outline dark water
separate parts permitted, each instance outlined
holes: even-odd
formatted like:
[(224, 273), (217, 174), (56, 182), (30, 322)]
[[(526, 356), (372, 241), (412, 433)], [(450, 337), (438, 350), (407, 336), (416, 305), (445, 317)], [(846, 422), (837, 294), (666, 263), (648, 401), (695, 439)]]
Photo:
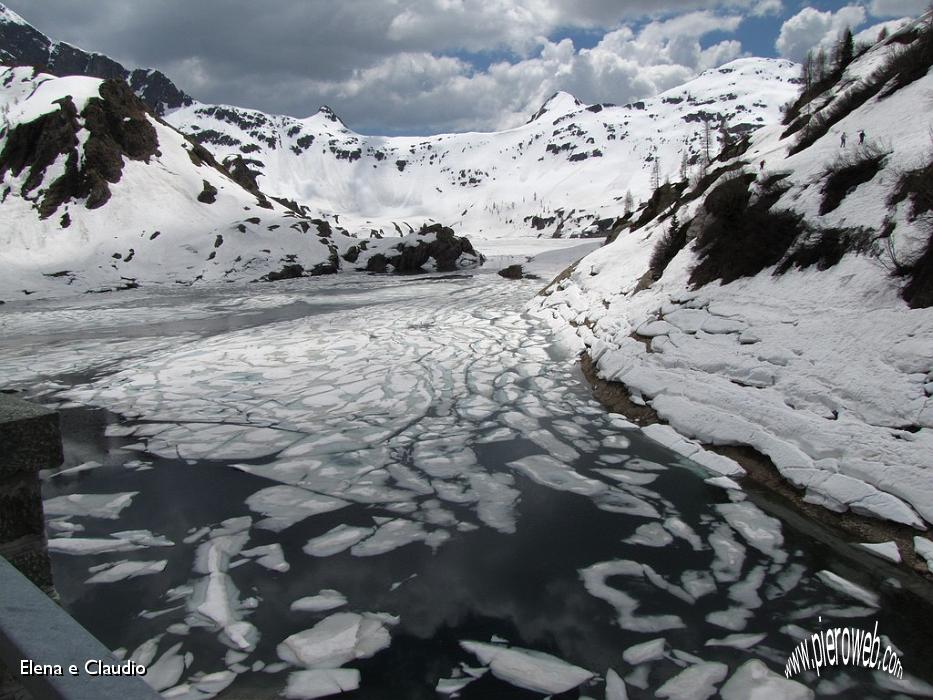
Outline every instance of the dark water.
[[(731, 606), (725, 587), (691, 605), (668, 597), (646, 582), (639, 585), (620, 577), (609, 582), (641, 599), (643, 614), (673, 613), (682, 617), (688, 627), (647, 636), (618, 628), (612, 606), (582, 590), (578, 571), (597, 561), (633, 558), (671, 576), (679, 570), (709, 568), (709, 551), (643, 547), (620, 542), (645, 520), (598, 510), (588, 497), (545, 488), (523, 477), (517, 477), (521, 495), (517, 533), (508, 536), (486, 528), (457, 535), (435, 552), (417, 543), (380, 556), (360, 558), (345, 552), (318, 560), (300, 551), (305, 542), (339, 524), (367, 525), (375, 509), (359, 505), (307, 519), (278, 534), (254, 529), (249, 546), (279, 542), (292, 569), (283, 575), (255, 566), (241, 566), (230, 571), (238, 589), (263, 601), (250, 620), (263, 632), (254, 656), (274, 661), (277, 642), (316, 623), (321, 614), (289, 611), (289, 602), (327, 588), (343, 592), (353, 608), (393, 613), (401, 617), (388, 649), (352, 665), (362, 671), (364, 685), (346, 698), (436, 698), (435, 685), (462, 662), (476, 663), (458, 644), (463, 639), (487, 640), (495, 634), (517, 646), (543, 651), (591, 670), (618, 668), (623, 649), (656, 636), (665, 636), (673, 646), (735, 667), (755, 655), (751, 651), (705, 646), (703, 616)], [(53, 556), (56, 585), (67, 609), (110, 648), (132, 648), (185, 617), (184, 608), (147, 620), (138, 616), (140, 610), (165, 607), (158, 601), (166, 589), (189, 583), (195, 546), (181, 543), (191, 528), (250, 513), (243, 500), (256, 491), (274, 483), (219, 463), (197, 463), (148, 457), (155, 469), (136, 473), (116, 465), (51, 480), (44, 493), (141, 491), (140, 496), (121, 514), (119, 529), (152, 528), (178, 544), (156, 552), (169, 560), (163, 575), (141, 577), (111, 585), (85, 586), (87, 568), (115, 556)], [(784, 526), (785, 548), (811, 571), (830, 569), (882, 593), (881, 608), (871, 619), (896, 642), (913, 674), (929, 678), (931, 670), (923, 662), (931, 643), (927, 603), (891, 585), (885, 565), (866, 571), (839, 542), (830, 547), (814, 538), (812, 530)], [(684, 465), (684, 460), (652, 442), (634, 436), (632, 453), (672, 467), (650, 486), (674, 501), (685, 523), (700, 522), (712, 504), (729, 502), (724, 491), (706, 484)], [(797, 591), (779, 601), (766, 601), (747, 622), (747, 630), (770, 633), (767, 640), (776, 662), (792, 648), (791, 640), (777, 631), (793, 613), (808, 606), (851, 603), (805, 578)], [(93, 409), (64, 409), (63, 418), (70, 463), (107, 457), (122, 440), (102, 436), (102, 426), (119, 418)], [(220, 698), (277, 697), (287, 675), (246, 672)], [(461, 691), (462, 698), (533, 698), (541, 695), (509, 686), (487, 674)], [(522, 445), (496, 444), (479, 455), (485, 465), (521, 457)], [(217, 647), (212, 632), (194, 628), (189, 639), (191, 646)], [(88, 528), (82, 535), (104, 535), (115, 527), (89, 518), (76, 518)], [(190, 672), (217, 670), (215, 660), (196, 653)], [(865, 670), (865, 677), (852, 692), (883, 698)], [(771, 561), (749, 548), (746, 570)], [(151, 552), (119, 553), (118, 558), (146, 560)], [(649, 678), (655, 689), (678, 668)], [(630, 697), (654, 697), (651, 689), (646, 693), (629, 686)], [(556, 697), (578, 697), (578, 690)]]

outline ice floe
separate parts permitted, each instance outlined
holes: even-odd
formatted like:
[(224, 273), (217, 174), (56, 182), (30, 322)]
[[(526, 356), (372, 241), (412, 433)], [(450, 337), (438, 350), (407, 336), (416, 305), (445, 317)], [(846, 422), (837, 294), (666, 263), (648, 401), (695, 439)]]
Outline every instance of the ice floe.
[(668, 680), (655, 691), (656, 696), (673, 700), (703, 700), (712, 696), (716, 691), (716, 686), (727, 676), (728, 668), (725, 664), (717, 662), (702, 662), (688, 667), (672, 678)]
[(299, 487), (283, 485), (266, 488), (251, 495), (245, 502), (254, 511), (268, 516), (256, 524), (259, 527), (278, 532), (309, 517), (339, 509), (347, 505), (346, 501), (314, 493)]
[(346, 613), (334, 613), (308, 630), (291, 635), (277, 646), (277, 653), (282, 660), (297, 666), (312, 669), (335, 669), (355, 659), (370, 657), (390, 645), (390, 635), (384, 624), (384, 620), (368, 614)]
[(296, 671), (289, 674), (286, 687), (283, 695), (290, 700), (308, 700), (335, 695), (359, 688), (361, 677), (360, 672), (355, 669), (315, 669), (309, 670)]
[(113, 532), (110, 537), (90, 538), (67, 537), (59, 538), (49, 538), (48, 547), (50, 551), (58, 553), (80, 555), (89, 555), (105, 553), (133, 551), (149, 547), (161, 547), (172, 546), (173, 542), (164, 537), (155, 535), (147, 530)]
[(313, 538), (304, 546), (303, 551), (312, 556), (319, 557), (327, 557), (346, 550), (370, 535), (375, 529), (371, 527), (357, 527), (342, 524), (317, 537)]
[(814, 697), (813, 691), (796, 681), (788, 679), (769, 670), (761, 660), (753, 659), (744, 663), (735, 671), (721, 688), (720, 693), (723, 700), (770, 700), (775, 697), (784, 700), (808, 700)]
[(498, 678), (512, 685), (545, 694), (551, 694), (567, 692), (594, 677), (593, 673), (548, 654), (533, 650), (467, 640), (459, 642), (462, 648), (476, 656)]
[(85, 581), (89, 584), (110, 583), (162, 572), (167, 564), (167, 560), (149, 561), (130, 561), (124, 560), (93, 567), (89, 570), (94, 574)]
[(131, 505), (133, 499), (139, 492), (130, 492), (103, 494), (71, 494), (52, 498), (44, 501), (44, 509), (46, 514), (52, 516), (77, 516), (107, 519), (118, 519), (123, 510)]
[(346, 597), (337, 591), (330, 589), (323, 589), (316, 595), (301, 598), (295, 601), (290, 605), (290, 609), (294, 611), (309, 611), (314, 612), (331, 610), (346, 605), (347, 601)]

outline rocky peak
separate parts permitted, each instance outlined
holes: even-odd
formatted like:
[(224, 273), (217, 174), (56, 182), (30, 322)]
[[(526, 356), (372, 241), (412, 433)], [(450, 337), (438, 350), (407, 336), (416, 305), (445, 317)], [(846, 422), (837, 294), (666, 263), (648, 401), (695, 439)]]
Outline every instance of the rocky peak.
[(58, 76), (79, 75), (104, 79), (124, 79), (155, 114), (162, 115), (168, 110), (191, 104), (192, 99), (171, 82), (165, 75), (156, 70), (140, 69), (130, 71), (116, 61), (102, 54), (85, 51), (66, 43), (52, 40), (0, 3), (0, 61), (10, 66), (34, 66), (47, 73)]
[(571, 112), (584, 106), (584, 104), (570, 93), (563, 91), (557, 91), (546, 100), (542, 105), (531, 117), (527, 123), (531, 123), (546, 114), (557, 116)]

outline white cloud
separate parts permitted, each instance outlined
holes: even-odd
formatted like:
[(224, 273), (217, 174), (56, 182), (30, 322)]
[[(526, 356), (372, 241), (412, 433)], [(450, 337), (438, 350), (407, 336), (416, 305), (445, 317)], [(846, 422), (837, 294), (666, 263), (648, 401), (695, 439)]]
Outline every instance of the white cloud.
[(657, 93), (680, 84), (704, 70), (732, 60), (743, 53), (740, 43), (729, 39), (703, 48), (699, 39), (712, 32), (736, 30), (742, 20), (739, 16), (719, 16), (704, 10), (661, 21), (650, 22), (637, 32), (625, 26), (607, 33), (593, 48), (577, 49), (569, 38), (554, 42), (540, 37), (536, 53), (521, 59), (497, 61), (482, 71), (464, 60), (422, 52), (408, 52), (392, 55), (370, 66), (355, 71), (347, 80), (305, 82), (304, 91), (321, 96), (321, 101), (340, 105), (339, 113), (355, 128), (404, 130), (416, 114), (430, 131), (507, 128), (521, 123), (554, 92), (563, 89), (588, 102), (610, 101), (622, 103)]
[(817, 10), (808, 6), (783, 23), (775, 46), (780, 55), (791, 60), (802, 61), (805, 57), (807, 52), (820, 47), (829, 48), (837, 41), (841, 32), (847, 27), (855, 29), (866, 21), (866, 11), (861, 5), (848, 5), (835, 12)]
[(929, 0), (872, 0), (869, 5), (869, 11), (872, 16), (886, 18), (884, 17), (891, 17), (918, 16), (926, 10), (929, 5)]
[[(743, 53), (738, 41), (700, 42), (707, 34), (736, 31), (743, 15), (775, 12), (781, 0), (342, 0), (338, 2), (296, 2), (292, 0), (159, 0), (96, 0), (91, 4), (62, 0), (5, 0), (47, 34), (108, 54), (131, 66), (157, 67), (200, 101), (234, 104), (303, 117), (327, 102), (354, 128), (412, 133), (467, 128), (492, 128), (521, 121), (555, 90), (568, 90), (588, 102), (606, 101), (625, 102), (656, 93)], [(584, 31), (601, 38), (595, 46), (583, 49), (560, 37)]]
[(781, 0), (762, 0), (755, 4), (752, 9), (752, 14), (759, 17), (776, 15), (781, 13), (783, 9), (783, 4)]

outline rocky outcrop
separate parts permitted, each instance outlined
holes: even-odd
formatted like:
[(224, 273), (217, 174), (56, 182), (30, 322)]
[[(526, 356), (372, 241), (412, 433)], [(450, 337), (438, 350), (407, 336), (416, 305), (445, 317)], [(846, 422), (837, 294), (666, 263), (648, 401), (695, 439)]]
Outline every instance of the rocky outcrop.
[(385, 252), (378, 253), (369, 258), (365, 270), (372, 272), (387, 272), (390, 265), (395, 273), (423, 272), (433, 258), (433, 267), (438, 271), (453, 271), (461, 268), (479, 265), (484, 261), (484, 257), (475, 251), (471, 243), (466, 237), (456, 236), (453, 230), (438, 223), (424, 226), (419, 230)]
[[(122, 80), (107, 80), (100, 85), (99, 98), (90, 98), (78, 117), (77, 108), (69, 95), (58, 100), (59, 110), (42, 115), (33, 121), (17, 125), (9, 135), (0, 157), (0, 179), (9, 172), (18, 177), (28, 168), (28, 174), (21, 186), (21, 195), (25, 198), (37, 189), (36, 204), (41, 219), (51, 216), (63, 202), (73, 199), (84, 199), (88, 210), (104, 205), (111, 196), (109, 185), (120, 181), (125, 158), (146, 161), (158, 152), (158, 140), (144, 105)], [(64, 172), (51, 183), (44, 183), (46, 170), (61, 156), (66, 156)], [(78, 131), (83, 127), (90, 133), (84, 142), (83, 151), (79, 151)]]
[(523, 267), (519, 264), (512, 264), (498, 271), (498, 275), (506, 279), (519, 280), (523, 278)]

